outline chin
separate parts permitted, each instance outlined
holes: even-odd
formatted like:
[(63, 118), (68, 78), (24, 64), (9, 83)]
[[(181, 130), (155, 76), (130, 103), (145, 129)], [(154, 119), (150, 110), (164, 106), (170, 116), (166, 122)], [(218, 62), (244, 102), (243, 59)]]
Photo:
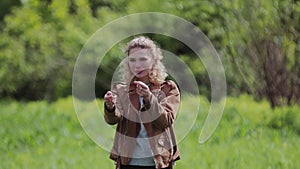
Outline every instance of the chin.
[(146, 74), (142, 74), (140, 75), (136, 75), (137, 78), (144, 78), (148, 75)]
[(136, 75), (137, 78), (144, 78), (146, 76), (140, 75)]

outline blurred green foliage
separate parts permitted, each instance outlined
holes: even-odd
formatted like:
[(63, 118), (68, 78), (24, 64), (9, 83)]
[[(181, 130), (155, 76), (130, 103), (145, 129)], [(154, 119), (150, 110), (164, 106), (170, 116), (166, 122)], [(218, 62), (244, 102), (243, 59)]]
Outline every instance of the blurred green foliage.
[[(30, 0), (22, 1), (22, 5), (12, 8), (11, 12), (6, 12), (0, 34), (0, 93), (1, 97), (10, 97), (23, 100), (36, 100), (40, 99), (55, 100), (60, 97), (71, 95), (72, 81), (72, 73), (76, 59), (81, 49), (90, 36), (101, 27), (117, 18), (130, 14), (140, 12), (163, 12), (179, 16), (189, 21), (201, 29), (217, 50), (224, 66), (227, 80), (228, 93), (235, 96), (245, 93), (252, 94), (257, 99), (265, 98), (270, 102), (272, 107), (287, 105), (299, 104), (300, 93), (299, 80), (300, 68), (300, 35), (300, 2), (293, 0), (250, 1), (242, 0), (209, 1), (157, 0), (146, 1), (134, 0), (69, 0), (63, 1), (55, 0), (47, 1)], [(190, 66), (198, 83), (200, 93), (209, 98), (210, 94), (210, 82), (204, 67), (198, 57), (182, 43), (166, 36), (149, 34), (151, 38), (158, 42), (162, 48), (176, 54)], [(116, 44), (106, 56), (97, 74), (96, 87), (96, 95), (100, 98), (109, 87), (113, 70), (124, 56)], [(5, 5), (6, 1), (1, 1), (1, 5)]]
[(10, 13), (12, 9), (13, 8), (17, 6), (20, 6), (21, 5), (21, 1), (19, 0), (2, 0), (0, 4), (0, 25), (2, 28), (2, 22), (4, 18), (4, 16)]

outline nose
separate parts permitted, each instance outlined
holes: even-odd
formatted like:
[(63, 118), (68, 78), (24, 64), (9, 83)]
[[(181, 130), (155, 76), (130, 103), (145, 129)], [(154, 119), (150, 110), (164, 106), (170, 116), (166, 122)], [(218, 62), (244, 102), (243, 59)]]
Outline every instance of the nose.
[(135, 65), (134, 65), (136, 69), (142, 68), (141, 67), (142, 65), (140, 61), (136, 61)]

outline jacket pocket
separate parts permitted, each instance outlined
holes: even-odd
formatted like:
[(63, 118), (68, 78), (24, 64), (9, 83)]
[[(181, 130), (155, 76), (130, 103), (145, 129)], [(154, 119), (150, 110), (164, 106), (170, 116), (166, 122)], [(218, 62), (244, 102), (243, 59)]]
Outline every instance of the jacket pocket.
[(157, 146), (159, 150), (158, 149), (159, 154), (171, 153), (170, 152), (171, 148), (172, 150), (170, 143), (170, 139), (168, 138), (166, 133), (164, 133), (166, 132), (162, 133), (160, 137), (157, 140)]

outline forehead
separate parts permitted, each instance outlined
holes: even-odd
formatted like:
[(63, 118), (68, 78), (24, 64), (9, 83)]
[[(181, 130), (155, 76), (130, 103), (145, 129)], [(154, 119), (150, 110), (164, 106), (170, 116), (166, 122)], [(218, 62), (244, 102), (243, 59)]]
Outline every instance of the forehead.
[(128, 57), (137, 57), (146, 56), (150, 56), (150, 51), (148, 49), (134, 48), (130, 50), (130, 53)]

